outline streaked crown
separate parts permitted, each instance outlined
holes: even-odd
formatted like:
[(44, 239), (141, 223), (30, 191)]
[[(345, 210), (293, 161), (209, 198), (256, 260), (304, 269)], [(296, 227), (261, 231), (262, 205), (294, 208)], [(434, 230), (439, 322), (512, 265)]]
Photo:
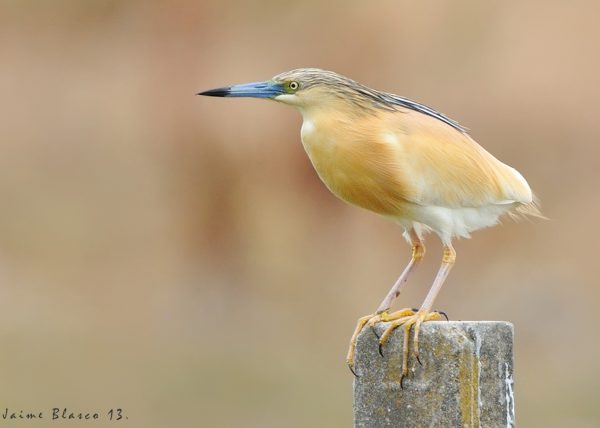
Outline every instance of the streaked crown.
[(325, 90), (330, 94), (348, 100), (363, 109), (372, 109), (397, 110), (401, 108), (408, 108), (436, 118), (462, 132), (467, 132), (465, 128), (443, 114), (429, 107), (406, 98), (393, 94), (374, 90), (351, 79), (334, 72), (315, 68), (301, 68), (281, 73), (273, 78), (273, 81), (283, 85), (287, 93), (296, 93), (300, 94), (305, 90), (318, 87)]

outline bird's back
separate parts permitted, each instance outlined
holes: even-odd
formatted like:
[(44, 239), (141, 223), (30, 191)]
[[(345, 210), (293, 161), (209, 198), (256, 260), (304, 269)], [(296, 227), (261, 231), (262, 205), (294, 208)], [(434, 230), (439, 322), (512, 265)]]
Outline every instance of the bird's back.
[(305, 113), (302, 133), (303, 143), (320, 177), (332, 192), (346, 201), (386, 216), (409, 222), (419, 222), (449, 236), (467, 236), (470, 231), (494, 224), (502, 213), (518, 208), (534, 211), (532, 191), (524, 178), (514, 169), (498, 160), (480, 146), (464, 132), (433, 117), (408, 108), (350, 117), (339, 108)]
[(519, 203), (528, 205), (532, 200), (532, 192), (527, 182), (515, 169), (501, 162), (479, 145), (468, 135), (433, 118), (411, 110), (381, 114), (382, 128), (392, 130), (397, 149), (398, 172), (403, 175), (403, 180), (411, 183), (412, 193), (406, 197), (415, 204), (441, 206), (450, 208), (471, 207), (479, 207), (491, 204)]

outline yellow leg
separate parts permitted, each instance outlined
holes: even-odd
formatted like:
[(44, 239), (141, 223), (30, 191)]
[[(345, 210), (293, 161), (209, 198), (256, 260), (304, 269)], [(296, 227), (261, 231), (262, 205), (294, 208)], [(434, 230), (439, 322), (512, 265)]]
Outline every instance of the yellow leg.
[(388, 311), (395, 299), (399, 296), (401, 288), (406, 282), (411, 272), (422, 259), (425, 253), (425, 246), (414, 229), (412, 229), (408, 232), (412, 246), (412, 255), (411, 260), (379, 306), (375, 313), (360, 318), (351, 339), (346, 361), (350, 369), (355, 376), (354, 361), (357, 337), (367, 323), (371, 328), (377, 323), (391, 321), (414, 314), (413, 310), (407, 308), (389, 314)]
[(424, 310), (420, 310), (417, 312), (396, 320), (389, 325), (380, 338), (379, 343), (379, 348), (382, 355), (382, 347), (385, 345), (396, 328), (403, 326), (404, 330), (403, 345), (402, 374), (402, 379), (406, 376), (408, 372), (409, 342), (410, 331), (412, 326), (414, 325), (414, 342), (413, 353), (418, 360), (418, 334), (421, 324), (426, 321), (442, 320), (442, 315), (437, 312), (429, 312)]
[(357, 375), (354, 369), (354, 360), (356, 343), (358, 336), (366, 324), (371, 328), (376, 324), (382, 322), (388, 322), (414, 314), (413, 310), (407, 308), (388, 314), (387, 311), (377, 314), (373, 314), (362, 317), (359, 319), (356, 327), (351, 339), (346, 361), (350, 369), (355, 376)]
[(386, 311), (372, 317), (367, 323), (368, 327), (372, 327), (376, 324), (382, 322), (388, 322), (392, 321), (414, 314), (414, 310), (409, 308), (405, 308), (400, 310), (393, 312), (391, 314)]
[(357, 337), (362, 330), (365, 325), (369, 320), (378, 315), (368, 315), (363, 317), (359, 318), (357, 325), (353, 334), (351, 338), (350, 345), (347, 356), (346, 361), (349, 368), (352, 373), (356, 376), (358, 376), (355, 371), (354, 366), (354, 360), (356, 344)]
[(412, 253), (411, 260), (405, 269), (390, 290), (377, 309), (376, 313), (381, 313), (390, 309), (393, 302), (400, 294), (401, 288), (407, 281), (409, 276), (414, 269), (424, 257), (426, 249), (423, 242), (414, 229), (411, 229), (408, 233), (412, 247)]
[(443, 284), (456, 258), (456, 254), (451, 244), (446, 244), (444, 250), (442, 264), (430, 290), (427, 295), (421, 307), (417, 312), (395, 319), (388, 327), (381, 336), (379, 341), (380, 353), (382, 348), (387, 342), (390, 336), (397, 327), (403, 326), (404, 330), (403, 353), (401, 387), (403, 378), (408, 374), (409, 338), (411, 328), (414, 324), (413, 354), (419, 362), (419, 336), (421, 324), (426, 321), (439, 320), (443, 317), (439, 312), (432, 312), (431, 310), (433, 303)]

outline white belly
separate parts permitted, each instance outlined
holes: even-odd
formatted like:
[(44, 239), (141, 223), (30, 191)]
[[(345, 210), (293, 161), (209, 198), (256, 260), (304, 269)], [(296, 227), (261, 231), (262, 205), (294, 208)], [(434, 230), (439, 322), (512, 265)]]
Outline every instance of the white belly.
[(492, 226), (497, 224), (500, 216), (513, 208), (515, 204), (511, 203), (507, 204), (497, 205), (492, 204), (479, 207), (470, 207), (452, 208), (436, 206), (423, 206), (415, 205), (410, 209), (412, 220), (423, 224), (437, 233), (443, 241), (448, 242), (454, 237), (461, 237), (468, 238), (473, 231)]

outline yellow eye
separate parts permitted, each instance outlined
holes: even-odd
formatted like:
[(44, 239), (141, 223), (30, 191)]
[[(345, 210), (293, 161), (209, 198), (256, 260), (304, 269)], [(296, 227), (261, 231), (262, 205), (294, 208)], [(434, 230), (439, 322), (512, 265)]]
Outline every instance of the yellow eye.
[(290, 89), (295, 91), (296, 90), (299, 88), (299, 83), (295, 81), (291, 81), (289, 84), (289, 87)]

